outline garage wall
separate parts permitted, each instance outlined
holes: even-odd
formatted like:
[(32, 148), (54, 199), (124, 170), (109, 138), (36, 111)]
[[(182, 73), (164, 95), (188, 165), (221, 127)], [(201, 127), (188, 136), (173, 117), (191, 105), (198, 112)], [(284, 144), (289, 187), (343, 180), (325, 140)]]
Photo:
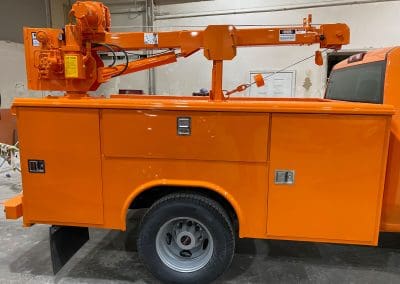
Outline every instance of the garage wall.
[(10, 108), (12, 102), (15, 97), (41, 97), (45, 92), (31, 91), (27, 91), (24, 50), (23, 44), (0, 40), (0, 61), (1, 65), (0, 74), (0, 93), (2, 101), (1, 108)]
[[(143, 31), (143, 27), (145, 24), (145, 13), (143, 12), (145, 8), (145, 1), (130, 1), (131, 4), (126, 4), (128, 1), (109, 0), (103, 2), (110, 8), (111, 14), (111, 24), (113, 32), (122, 32)], [(148, 71), (143, 71), (128, 75), (116, 77), (104, 84), (102, 84), (96, 93), (106, 95), (116, 93), (118, 93), (119, 89), (135, 89), (142, 90), (147, 94), (148, 86)]]
[(1, 108), (9, 108), (14, 97), (23, 96), (41, 96), (42, 92), (28, 92), (26, 85), (26, 78), (22, 31), (23, 26), (40, 27), (45, 27), (49, 25), (51, 21), (49, 14), (49, 6), (46, 6), (47, 0), (0, 0), (0, 61), (1, 65), (0, 72), (0, 93), (2, 100)]
[(206, 12), (210, 12), (214, 14), (228, 12), (242, 12), (248, 10), (263, 10), (267, 9), (271, 10), (288, 9), (296, 9), (304, 7), (327, 6), (339, 5), (355, 3), (379, 2), (380, 1), (362, 0), (357, 1), (341, 0), (312, 0), (314, 1), (306, 0), (225, 0), (199, 1), (182, 0), (180, 1), (176, 1), (175, 4), (169, 5), (162, 5), (163, 1), (158, 1), (160, 5), (158, 5), (158, 16), (173, 16)]
[(22, 29), (24, 25), (35, 27), (44, 27), (48, 24), (47, 20), (46, 11), (46, 0), (1, 0), (0, 5), (0, 23), (1, 27), (0, 32), (0, 40), (6, 40), (16, 42), (23, 42)]
[[(200, 1), (188, 3), (156, 6), (156, 30), (195, 29), (189, 26), (205, 26), (209, 24), (229, 24), (238, 25), (257, 24), (262, 25), (267, 24), (280, 25), (300, 23), (307, 14), (313, 14), (313, 23), (326, 23), (345, 22), (351, 27), (351, 44), (343, 48), (347, 50), (354, 50), (383, 47), (400, 44), (400, 33), (398, 29), (400, 22), (400, 1), (357, 1), (362, 4), (348, 4), (355, 1), (337, 0), (314, 1), (300, 0), (272, 0), (268, 1), (258, 0), (247, 1), (241, 0), (216, 0), (214, 1)], [(262, 71), (269, 71), (278, 70), (312, 54), (316, 50), (317, 45), (309, 47), (285, 47), (243, 48), (238, 50), (238, 55), (233, 61), (225, 63), (224, 84), (225, 89), (231, 89), (244, 82), (249, 82), (249, 72), (253, 70)], [(211, 63), (204, 58), (200, 51), (189, 58), (181, 60), (177, 63), (163, 67), (156, 68), (156, 89), (158, 94), (171, 94), (188, 95), (202, 87), (209, 88), (211, 77)], [(313, 59), (288, 70), (296, 70), (296, 97), (321, 97), (324, 92), (326, 77), (326, 66), (318, 67), (313, 64)], [(143, 86), (146, 77), (138, 74), (125, 76), (119, 83), (120, 88), (132, 86)], [(132, 25), (126, 14), (116, 15), (112, 14), (113, 25), (126, 26)], [(118, 5), (119, 12), (132, 6), (128, 5)], [(224, 15), (236, 11), (245, 11), (245, 14), (238, 14)], [(194, 14), (202, 14), (202, 16), (190, 17)], [(267, 12), (258, 12), (262, 10), (267, 10)], [(214, 16), (205, 14), (218, 14)], [(140, 73), (146, 74), (146, 70)]]

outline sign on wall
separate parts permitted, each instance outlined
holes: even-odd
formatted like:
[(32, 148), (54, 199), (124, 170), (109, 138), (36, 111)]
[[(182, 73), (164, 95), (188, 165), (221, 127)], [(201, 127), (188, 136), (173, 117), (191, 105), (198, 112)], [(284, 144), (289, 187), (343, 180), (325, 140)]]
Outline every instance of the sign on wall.
[(286, 70), (278, 73), (274, 73), (277, 71), (259, 71), (261, 72), (254, 71), (250, 71), (250, 83), (254, 83), (254, 75), (260, 74), (265, 78), (265, 85), (262, 87), (258, 87), (254, 84), (249, 88), (248, 95), (252, 97), (265, 97), (282, 98), (286, 98), (295, 97), (295, 87), (296, 71), (292, 70)]

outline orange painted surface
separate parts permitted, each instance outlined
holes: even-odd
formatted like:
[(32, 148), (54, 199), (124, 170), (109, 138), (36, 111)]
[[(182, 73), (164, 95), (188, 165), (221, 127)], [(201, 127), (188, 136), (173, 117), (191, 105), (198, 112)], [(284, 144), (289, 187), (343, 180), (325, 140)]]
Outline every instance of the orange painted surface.
[[(21, 151), (21, 164), (23, 188), (24, 223), (47, 223), (66, 222), (78, 224), (82, 222), (94, 224), (103, 224), (103, 206), (101, 172), (99, 117), (98, 110), (47, 108), (22, 108), (17, 110), (18, 126)], [(28, 159), (39, 160), (45, 160), (45, 174), (29, 173), (28, 168)]]
[[(179, 180), (183, 186), (192, 186), (202, 184), (224, 196), (228, 196), (239, 204), (237, 208), (241, 211), (247, 212), (251, 210), (259, 216), (265, 216), (265, 192), (267, 176), (267, 142), (269, 130), (269, 114), (259, 113), (228, 112), (224, 113), (203, 111), (196, 112), (186, 111), (174, 112), (170, 111), (112, 110), (103, 110), (101, 125), (102, 138), (103, 160), (104, 196), (105, 210), (112, 207), (117, 213), (133, 192), (131, 185), (135, 188), (145, 184), (159, 180), (161, 184), (175, 184)], [(193, 134), (189, 136), (178, 136), (176, 123), (177, 117), (191, 117)], [(259, 218), (253, 222), (243, 222), (243, 230), (259, 236), (265, 234), (265, 220)], [(106, 213), (106, 221), (113, 226), (121, 226), (121, 219), (114, 216), (109, 219)], [(125, 211), (121, 215), (125, 223)]]
[(251, 112), (275, 112), (298, 113), (321, 113), (362, 114), (380, 114), (384, 115), (393, 114), (394, 110), (392, 105), (380, 105), (334, 101), (315, 98), (291, 99), (247, 98), (233, 98), (228, 101), (219, 101), (210, 102), (207, 98), (185, 97), (176, 97), (140, 95), (135, 97), (127, 98), (103, 99), (105, 98), (81, 98), (73, 99), (62, 97), (56, 97), (43, 99), (31, 98), (18, 98), (14, 99), (13, 106), (14, 110), (20, 107), (65, 107), (96, 109), (100, 108), (105, 109), (127, 109), (150, 110), (158, 109), (183, 111), (184, 110), (209, 111), (232, 112), (230, 111)]
[[(190, 111), (170, 112), (172, 111), (154, 110), (145, 111), (139, 110), (103, 110), (101, 123), (102, 141), (102, 150), (105, 157), (136, 158), (151, 158), (189, 160), (222, 161), (233, 162), (237, 161), (248, 162), (267, 162), (267, 151), (266, 147), (268, 134), (269, 118), (268, 114), (258, 113), (228, 112), (224, 113), (199, 111), (194, 114)], [(190, 117), (193, 133), (189, 136), (177, 136), (177, 117)]]
[(366, 52), (364, 57), (362, 61), (358, 61), (350, 63), (349, 63), (345, 60), (339, 63), (334, 66), (333, 70), (335, 70), (347, 67), (355, 66), (363, 64), (366, 64), (374, 62), (381, 61), (385, 60), (389, 51), (393, 49), (393, 47), (389, 47), (385, 48), (377, 49)]
[(17, 219), (23, 216), (22, 207), (22, 195), (18, 195), (14, 197), (6, 201), (5, 200), (4, 207), (5, 215), (7, 219)]
[(125, 229), (126, 210), (131, 202), (140, 192), (145, 190), (152, 185), (176, 185), (184, 188), (201, 187), (218, 193), (230, 202), (235, 210), (240, 222), (240, 237), (264, 238), (266, 230), (266, 199), (267, 177), (267, 163), (254, 163), (213, 161), (166, 159), (141, 159), (133, 158), (129, 159), (105, 158), (103, 162), (103, 169), (105, 173), (103, 177), (104, 184), (104, 209), (106, 213), (104, 227), (109, 228)]
[[(271, 139), (267, 230), (268, 236), (277, 236), (287, 239), (294, 237), (301, 239), (319, 239), (331, 242), (356, 242), (368, 244), (373, 244), (377, 242), (384, 181), (384, 174), (388, 142), (387, 135), (390, 125), (390, 118), (385, 117), (326, 115), (304, 115), (272, 114)], [(274, 184), (274, 173), (275, 169), (295, 169), (295, 183), (291, 185)]]
[(382, 216), (380, 226), (381, 231), (400, 232), (400, 164), (398, 158), (400, 154), (400, 99), (398, 85), (398, 79), (400, 76), (400, 47), (390, 47), (367, 52), (362, 60), (354, 63), (349, 63), (345, 60), (335, 66), (333, 70), (364, 64), (381, 61), (385, 61), (386, 69), (384, 83), (384, 104), (394, 105), (395, 113), (392, 118), (390, 129), (390, 136), (388, 154), (387, 170), (385, 176), (385, 185), (382, 209)]
[[(308, 100), (281, 101), (239, 100), (218, 102), (146, 97), (142, 99), (17, 99), (14, 106), (18, 119), (21, 138), (24, 192), (24, 224), (39, 223), (90, 226), (125, 230), (125, 216), (130, 203), (142, 192), (153, 186), (168, 185), (205, 188), (217, 192), (231, 203), (239, 217), (240, 237), (293, 239), (366, 244), (376, 244), (383, 187), (383, 172), (385, 168), (390, 118), (393, 110), (390, 106)], [(297, 182), (287, 191), (273, 184), (273, 172), (277, 169), (295, 169)], [(177, 117), (191, 117), (192, 134), (188, 136), (177, 136)], [(46, 161), (46, 174), (29, 173), (26, 168), (28, 159), (42, 159)], [(366, 181), (358, 182), (354, 176), (367, 175)], [(340, 210), (330, 211), (332, 203), (339, 204)], [(375, 155), (365, 154), (372, 146)], [(317, 190), (323, 183), (327, 184), (324, 191)], [(349, 231), (350, 225), (352, 229), (363, 233), (357, 234)], [(342, 220), (345, 215), (353, 217)], [(331, 229), (339, 224), (335, 231)]]
[[(127, 210), (132, 201), (141, 193), (155, 186), (201, 187), (218, 193), (230, 203), (238, 216), (240, 237), (269, 238), (376, 245), (380, 225), (383, 230), (393, 229), (400, 231), (399, 167), (396, 157), (400, 153), (398, 105), (396, 86), (399, 74), (398, 50), (384, 49), (368, 53), (360, 64), (388, 59), (385, 89), (385, 105), (341, 102), (318, 99), (295, 99), (225, 98), (222, 87), (223, 61), (235, 58), (237, 47), (275, 45), (304, 45), (313, 44), (336, 49), (349, 42), (349, 30), (345, 24), (327, 24), (312, 26), (310, 17), (297, 27), (277, 27), (238, 29), (230, 25), (210, 26), (201, 31), (157, 32), (156, 36), (143, 33), (111, 33), (109, 9), (99, 2), (75, 2), (71, 14), (78, 23), (65, 26), (65, 40), (60, 39), (61, 30), (41, 28), (24, 28), (28, 82), (29, 89), (67, 91), (64, 98), (16, 99), (13, 106), (17, 116), (20, 135), (22, 173), (24, 191), (22, 199), (24, 224), (43, 223), (49, 224), (124, 229)], [(174, 62), (177, 57), (186, 57), (201, 49), (213, 65), (210, 98), (196, 98), (152, 96), (113, 97), (109, 99), (88, 97), (86, 91), (93, 90), (111, 77)], [(134, 50), (172, 48), (180, 51), (130, 63), (125, 66), (104, 67), (96, 52), (108, 48), (103, 44), (118, 45), (117, 50), (124, 49)], [(275, 184), (275, 170), (293, 170), (296, 178), (292, 185)], [(177, 117), (191, 117), (191, 135), (177, 136)], [(45, 161), (45, 173), (30, 173), (27, 168), (29, 159)], [(296, 30), (294, 40), (281, 40), (280, 33)], [(335, 68), (342, 68), (352, 65), (344, 62)], [(32, 40), (32, 32), (36, 35), (39, 44)], [(393, 124), (390, 119), (396, 110)]]
[(391, 231), (400, 232), (400, 164), (398, 158), (400, 154), (400, 101), (398, 85), (398, 81), (400, 77), (400, 47), (391, 49), (388, 53), (386, 61), (386, 69), (384, 91), (384, 103), (392, 104), (395, 108), (395, 113), (392, 119), (389, 151), (388, 164), (382, 214), (382, 222), (381, 229), (385, 231)]
[(124, 71), (126, 65), (119, 65), (112, 67), (106, 67), (98, 68), (98, 82), (101, 83), (106, 82), (114, 76), (119, 76), (117, 75), (122, 73), (127, 74), (149, 69), (152, 68), (167, 64), (175, 63), (177, 60), (176, 56), (174, 52), (169, 52), (167, 53), (153, 56), (147, 59), (138, 60), (129, 62), (127, 66), (126, 71)]

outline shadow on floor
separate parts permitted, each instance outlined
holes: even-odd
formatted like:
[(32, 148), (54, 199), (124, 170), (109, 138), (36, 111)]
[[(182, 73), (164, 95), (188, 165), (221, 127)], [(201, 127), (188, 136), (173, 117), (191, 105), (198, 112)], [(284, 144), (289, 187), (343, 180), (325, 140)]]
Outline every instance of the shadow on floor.
[[(400, 234), (381, 234), (379, 247), (321, 244), (316, 243), (267, 240), (242, 239), (237, 242), (236, 253), (230, 268), (217, 282), (222, 283), (264, 283), (268, 281), (272, 283), (282, 282), (287, 283), (312, 282), (330, 282), (330, 279), (340, 279), (351, 282), (357, 282), (360, 273), (367, 271), (374, 273), (384, 272), (400, 281)], [(140, 262), (136, 250), (136, 244), (137, 230), (141, 213), (131, 212), (128, 218), (128, 228), (127, 232), (96, 230), (90, 230), (91, 239), (54, 278), (56, 282), (67, 278), (72, 279), (76, 282), (83, 281), (87, 282), (95, 279), (130, 282), (156, 283), (155, 279), (151, 276)], [(22, 254), (10, 264), (11, 271), (17, 273), (30, 273), (36, 275), (48, 275), (52, 274), (48, 239), (43, 239)], [(338, 274), (326, 275), (326, 271), (334, 271)], [(381, 275), (377, 274), (375, 279), (380, 279)]]
[(9, 264), (10, 271), (14, 273), (28, 273), (34, 275), (43, 275), (52, 276), (53, 274), (51, 261), (49, 240), (46, 238), (39, 241), (35, 242), (33, 246), (28, 250), (22, 253), (22, 254)]

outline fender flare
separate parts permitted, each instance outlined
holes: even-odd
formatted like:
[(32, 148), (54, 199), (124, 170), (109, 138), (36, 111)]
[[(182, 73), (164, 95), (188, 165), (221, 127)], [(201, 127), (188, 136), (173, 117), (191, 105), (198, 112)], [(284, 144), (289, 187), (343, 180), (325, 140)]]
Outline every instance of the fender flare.
[(198, 187), (213, 191), (217, 193), (227, 201), (233, 208), (235, 212), (238, 219), (239, 227), (239, 231), (241, 227), (240, 224), (242, 224), (244, 218), (240, 207), (237, 201), (225, 190), (221, 187), (215, 184), (209, 182), (194, 180), (186, 180), (164, 179), (160, 179), (158, 180), (154, 180), (143, 184), (135, 188), (132, 192), (127, 198), (125, 202), (121, 211), (121, 223), (126, 230), (126, 218), (127, 212), (131, 203), (142, 193), (152, 188), (159, 186), (164, 186), (187, 187)]

